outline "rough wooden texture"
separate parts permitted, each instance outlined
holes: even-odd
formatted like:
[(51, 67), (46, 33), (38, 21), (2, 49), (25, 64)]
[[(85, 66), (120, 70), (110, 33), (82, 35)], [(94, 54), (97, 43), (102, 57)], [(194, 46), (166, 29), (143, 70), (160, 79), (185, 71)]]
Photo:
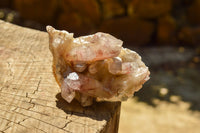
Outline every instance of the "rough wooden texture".
[(47, 33), (25, 28), (24, 28), (0, 21), (0, 132), (8, 133), (37, 132), (60, 133), (64, 132), (75, 133), (96, 133), (103, 132), (114, 133), (118, 131), (118, 126), (120, 110), (120, 103), (108, 103), (110, 102), (95, 103), (92, 107), (83, 108), (74, 100), (70, 105), (62, 99), (60, 94), (60, 90), (54, 79), (52, 72), (52, 58), (48, 46), (48, 37)]

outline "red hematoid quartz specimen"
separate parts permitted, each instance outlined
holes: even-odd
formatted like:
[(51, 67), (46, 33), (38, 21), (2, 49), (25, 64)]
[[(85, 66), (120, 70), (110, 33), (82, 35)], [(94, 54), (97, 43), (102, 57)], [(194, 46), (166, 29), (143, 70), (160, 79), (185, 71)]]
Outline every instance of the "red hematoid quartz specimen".
[(82, 106), (88, 106), (92, 104), (94, 100), (99, 101), (122, 101), (126, 100), (130, 97), (132, 97), (134, 92), (139, 90), (142, 86), (149, 78), (150, 73), (148, 69), (142, 61), (140, 56), (135, 52), (128, 49), (122, 47), (122, 41), (108, 34), (99, 32), (92, 35), (75, 38), (73, 37), (73, 33), (69, 33), (66, 31), (61, 31), (57, 30), (50, 26), (47, 26), (47, 31), (49, 34), (49, 47), (53, 55), (53, 70), (55, 78), (61, 89), (61, 94), (64, 99), (69, 103), (75, 98), (80, 102)]

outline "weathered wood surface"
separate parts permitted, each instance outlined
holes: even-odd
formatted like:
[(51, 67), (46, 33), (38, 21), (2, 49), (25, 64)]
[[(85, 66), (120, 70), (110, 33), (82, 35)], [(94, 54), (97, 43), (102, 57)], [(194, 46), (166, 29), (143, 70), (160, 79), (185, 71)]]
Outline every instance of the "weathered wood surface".
[(48, 37), (47, 33), (30, 29), (24, 28), (4, 22), (0, 20), (0, 132), (9, 133), (19, 133), (26, 132), (30, 133), (34, 132), (60, 133), (64, 132), (75, 133), (93, 133), (104, 132), (113, 133), (117, 132), (120, 112), (120, 103), (111, 103), (107, 102), (101, 103), (95, 103), (92, 107), (83, 108), (74, 100), (70, 105), (62, 99), (60, 95), (60, 90), (54, 79), (52, 72), (52, 57), (48, 48)]

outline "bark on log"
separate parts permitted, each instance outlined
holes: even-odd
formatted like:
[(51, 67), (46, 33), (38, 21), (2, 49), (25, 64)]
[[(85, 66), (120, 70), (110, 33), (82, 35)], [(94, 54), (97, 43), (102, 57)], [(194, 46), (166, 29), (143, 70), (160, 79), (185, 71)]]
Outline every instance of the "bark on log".
[(97, 133), (101, 132), (116, 133), (118, 130), (120, 107), (120, 102), (113, 103), (107, 102), (95, 103), (93, 106), (84, 108), (80, 106), (79, 102), (73, 101), (70, 105), (62, 99), (60, 94), (60, 90), (54, 79), (52, 72), (52, 58), (48, 46), (48, 37), (47, 33), (18, 26), (4, 22), (0, 20), (0, 132), (8, 133), (37, 132), (60, 133), (64, 132), (75, 133)]

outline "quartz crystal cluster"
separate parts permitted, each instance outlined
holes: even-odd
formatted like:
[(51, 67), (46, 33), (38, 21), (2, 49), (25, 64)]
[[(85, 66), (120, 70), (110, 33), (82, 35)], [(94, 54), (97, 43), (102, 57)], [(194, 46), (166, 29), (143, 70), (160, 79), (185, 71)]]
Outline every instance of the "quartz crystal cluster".
[(132, 97), (134, 92), (139, 90), (142, 86), (149, 78), (150, 73), (148, 69), (142, 61), (140, 56), (135, 52), (128, 49), (122, 47), (122, 41), (116, 38), (111, 35), (105, 33), (99, 32), (95, 34), (76, 38), (73, 37), (73, 33), (69, 33), (66, 31), (61, 31), (57, 30), (50, 26), (47, 26), (47, 31), (49, 34), (49, 46), (51, 51), (53, 55), (53, 70), (55, 78), (61, 89), (61, 95), (66, 101), (70, 103), (74, 98), (80, 102), (82, 106), (88, 106), (92, 104), (94, 100), (99, 101), (122, 101), (126, 100), (130, 97)]

